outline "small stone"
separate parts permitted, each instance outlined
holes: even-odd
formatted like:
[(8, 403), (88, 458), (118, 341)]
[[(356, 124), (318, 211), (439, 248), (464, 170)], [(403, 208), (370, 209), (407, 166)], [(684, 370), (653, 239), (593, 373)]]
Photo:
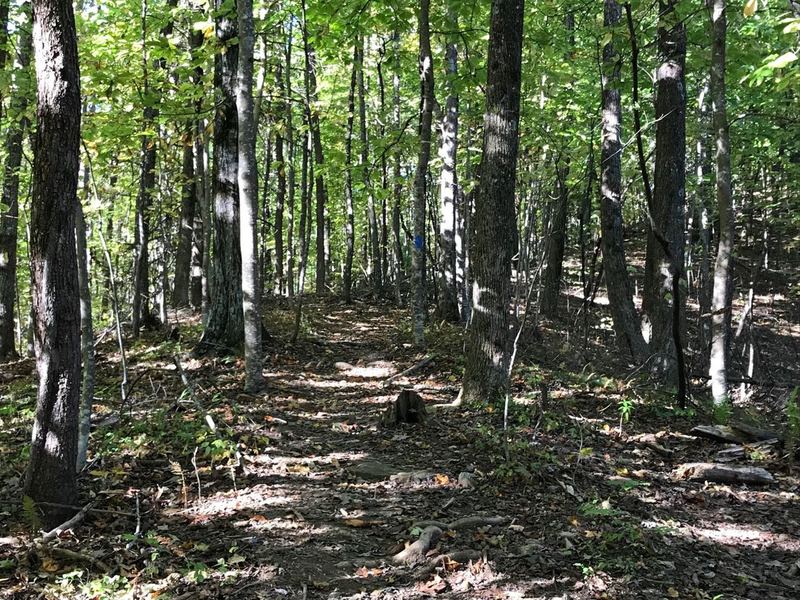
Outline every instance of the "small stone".
[(458, 479), (458, 487), (466, 489), (471, 489), (475, 487), (474, 478), (474, 474), (469, 472), (465, 471), (459, 474)]

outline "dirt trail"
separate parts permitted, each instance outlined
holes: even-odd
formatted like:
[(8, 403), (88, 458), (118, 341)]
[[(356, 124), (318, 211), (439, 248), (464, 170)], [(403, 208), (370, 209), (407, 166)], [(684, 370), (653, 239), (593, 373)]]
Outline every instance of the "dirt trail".
[[(84, 488), (98, 494), (102, 507), (126, 511), (126, 515), (95, 514), (61, 544), (101, 559), (113, 568), (120, 594), (94, 597), (181, 598), (489, 598), (589, 599), (594, 598), (800, 598), (799, 483), (778, 456), (756, 457), (755, 464), (771, 469), (778, 483), (762, 489), (675, 481), (671, 475), (679, 463), (713, 459), (722, 445), (685, 435), (697, 420), (675, 417), (653, 396), (634, 408), (629, 422), (619, 429), (619, 398), (640, 393), (611, 378), (583, 374), (552, 359), (558, 338), (536, 340), (515, 379), (515, 394), (521, 401), (511, 415), (509, 443), (503, 442), (501, 414), (487, 410), (436, 410), (426, 424), (383, 429), (377, 425), (382, 412), (404, 386), (419, 390), (429, 405), (453, 401), (457, 392), (458, 329), (435, 327), (429, 336), (433, 361), (383, 387), (385, 379), (417, 363), (424, 356), (411, 348), (407, 333), (398, 327), (407, 315), (388, 305), (310, 303), (301, 343), (286, 343), (290, 310), (274, 311), (274, 334), (266, 360), (267, 392), (257, 397), (241, 393), (241, 367), (222, 360), (184, 358), (184, 367), (221, 432), (217, 438), (203, 430), (203, 418), (193, 403), (173, 400), (183, 392), (166, 349), (155, 343), (133, 354), (133, 372), (149, 369), (137, 397), (120, 422), (98, 426), (93, 440), (116, 436), (117, 453), (107, 450), (83, 479)], [(35, 597), (75, 565), (60, 559), (50, 573), (42, 556), (18, 563), (14, 576), (2, 580), (14, 598)], [(415, 564), (398, 564), (390, 560), (428, 526), (434, 520), (443, 534)], [(546, 381), (550, 391), (546, 411), (537, 406), (538, 381)], [(114, 359), (110, 351), (100, 365), (111, 388)], [(470, 516), (502, 517), (502, 523), (456, 523)], [(103, 573), (83, 566), (84, 582)], [(217, 455), (192, 451), (220, 444)], [(133, 516), (135, 497), (141, 499), (141, 515)]]

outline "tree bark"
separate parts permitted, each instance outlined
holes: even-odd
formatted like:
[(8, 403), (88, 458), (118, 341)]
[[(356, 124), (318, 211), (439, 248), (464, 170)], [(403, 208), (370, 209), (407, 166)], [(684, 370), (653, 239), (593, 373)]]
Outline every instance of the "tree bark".
[(287, 201), (289, 210), (286, 245), (288, 253), (287, 270), (287, 290), (289, 298), (294, 295), (295, 283), (295, 256), (294, 233), (295, 211), (295, 175), (294, 160), (295, 154), (294, 141), (291, 75), (292, 65), (292, 36), (293, 20), (290, 20), (288, 26), (285, 59), (286, 82), (285, 87), (287, 98), (285, 105), (285, 126), (287, 153), (286, 170), (287, 187), (288, 195)]
[(712, 99), (712, 120), (716, 141), (715, 169), (716, 173), (716, 199), (719, 215), (719, 240), (713, 278), (711, 330), (711, 345), (709, 371), (714, 404), (718, 406), (728, 402), (727, 376), (733, 283), (732, 272), (732, 258), (734, 239), (734, 216), (732, 202), (730, 145), (726, 109), (725, 69), (726, 65), (726, 38), (727, 28), (725, 0), (709, 0), (712, 35), (710, 88)]
[(276, 84), (278, 99), (275, 114), (279, 116), (275, 133), (275, 159), (277, 166), (277, 189), (275, 198), (274, 229), (275, 261), (275, 293), (282, 296), (285, 289), (284, 257), (284, 240), (283, 236), (285, 203), (287, 186), (286, 181), (286, 165), (284, 157), (284, 135), (282, 118), (285, 114), (284, 83), (282, 64), (279, 64), (276, 70)]
[[(621, 348), (632, 357), (635, 362), (642, 362), (648, 358), (648, 349), (642, 333), (638, 315), (634, 306), (625, 257), (622, 215), (621, 145), (621, 104), (619, 87), (620, 69), (620, 57), (612, 43), (608, 42), (603, 49), (602, 116), (601, 177), (601, 218), (603, 262), (614, 328)], [(604, 25), (610, 29), (618, 26), (621, 20), (621, 9), (615, 0), (605, 0)]]
[(434, 99), (434, 84), (429, 22), (430, 0), (421, 0), (418, 17), (419, 39), (419, 68), (421, 91), (419, 125), (419, 152), (414, 183), (414, 217), (412, 261), (413, 265), (412, 280), (413, 294), (412, 313), (414, 344), (420, 348), (425, 345), (424, 327), (427, 316), (426, 273), (426, 219), (427, 175), (431, 149), (432, 116)]
[(241, 247), (245, 369), (245, 391), (257, 391), (263, 387), (261, 297), (261, 288), (259, 284), (258, 239), (256, 226), (258, 207), (258, 183), (256, 161), (256, 127), (253, 96), (253, 68), (255, 36), (253, 18), (253, 0), (238, 0), (237, 5), (239, 33), (238, 79), (236, 103), (238, 119), (238, 183), (240, 214), (240, 241)]
[(212, 280), (208, 319), (201, 339), (195, 350), (196, 355), (212, 351), (223, 353), (235, 352), (241, 347), (244, 337), (242, 286), (242, 263), (240, 243), (238, 175), (238, 131), (236, 101), (239, 44), (227, 44), (238, 35), (235, 15), (222, 9), (228, 4), (223, 0), (215, 0), (215, 8), (218, 13), (216, 20), (216, 34), (220, 43), (227, 46), (226, 52), (215, 54), (214, 86), (218, 92), (214, 123), (213, 164), (213, 217), (214, 233), (211, 272)]
[(469, 403), (496, 403), (503, 400), (508, 390), (511, 343), (509, 327), (509, 304), (511, 297), (511, 262), (517, 247), (515, 204), (515, 191), (519, 128), (522, 41), (524, 8), (524, 0), (492, 0), (486, 95), (487, 102), (484, 120), (484, 135), (479, 184), (475, 198), (474, 234), (470, 256), (474, 292), (472, 314), (465, 341), (465, 363), (463, 387), (463, 400)]
[(357, 43), (357, 55), (355, 63), (357, 75), (361, 153), (360, 158), (361, 173), (367, 197), (367, 211), (369, 246), (372, 286), (376, 296), (380, 295), (383, 285), (383, 275), (381, 265), (380, 240), (374, 194), (372, 190), (369, 157), (369, 144), (367, 132), (366, 111), (366, 93), (364, 81), (364, 41), (362, 36)]
[(352, 279), (352, 270), (354, 253), (355, 231), (353, 197), (352, 154), (352, 145), (354, 125), (355, 99), (355, 90), (357, 82), (357, 74), (362, 57), (357, 44), (354, 50), (353, 66), (348, 97), (348, 111), (345, 144), (345, 229), (345, 261), (343, 267), (343, 299), (345, 303), (351, 303)]
[[(656, 159), (654, 179), (652, 216), (658, 231), (670, 246), (671, 260), (665, 253), (652, 227), (648, 234), (643, 295), (643, 311), (648, 317), (652, 328), (650, 351), (658, 354), (657, 371), (674, 378), (676, 359), (672, 333), (673, 319), (673, 301), (678, 302), (682, 322), (685, 315), (685, 304), (672, 297), (673, 277), (679, 277), (684, 259), (685, 175), (686, 164), (685, 116), (686, 96), (684, 74), (686, 50), (686, 34), (684, 25), (674, 11), (678, 0), (659, 0), (659, 22), (671, 25), (658, 27), (658, 52), (661, 63), (656, 71), (655, 95), (656, 141)], [(674, 273), (673, 265), (679, 270)]]
[(543, 285), (540, 300), (540, 314), (551, 317), (556, 316), (560, 294), (560, 285), (562, 277), (563, 263), (566, 243), (569, 196), (567, 181), (570, 165), (568, 157), (557, 159), (555, 164), (556, 180), (556, 197), (551, 213), (549, 228), (549, 233), (546, 246), (546, 261), (542, 279)]
[[(33, 4), (33, 32), (37, 79), (37, 126), (33, 172), (30, 251), (32, 278), (32, 301), (35, 329), (35, 343), (39, 381), (30, 457), (24, 492), (38, 503), (49, 502), (72, 506), (77, 500), (76, 466), (80, 378), (80, 319), (76, 247), (74, 234), (79, 162), (81, 103), (76, 30), (72, 3), (55, 0), (36, 0)], [(45, 527), (54, 527), (70, 516), (70, 509), (42, 505)]]
[(195, 208), (197, 199), (195, 173), (194, 167), (193, 134), (193, 122), (188, 128), (184, 142), (182, 161), (182, 171), (181, 202), (178, 233), (178, 243), (175, 258), (175, 276), (173, 290), (173, 307), (184, 307), (189, 305), (189, 291), (191, 272), (192, 242), (195, 222)]
[[(458, 323), (460, 319), (457, 284), (457, 270), (456, 235), (458, 184), (456, 164), (458, 141), (459, 111), (459, 99), (454, 80), (457, 75), (457, 63), (458, 57), (456, 43), (451, 39), (446, 43), (445, 55), (448, 96), (441, 126), (441, 143), (439, 155), (442, 160), (442, 168), (440, 178), (439, 264), (438, 275), (438, 317), (452, 323)], [(448, 7), (448, 23), (451, 28), (458, 31), (458, 21), (453, 9)]]
[[(28, 79), (23, 77), (17, 79), (10, 109), (12, 119), (6, 134), (4, 174), (0, 210), (0, 362), (17, 357), (14, 338), (16, 296), (17, 292), (17, 255), (19, 196), (19, 171), (22, 160), (22, 148), (23, 140), (28, 124), (28, 119), (25, 115), (28, 107), (28, 90), (21, 87), (21, 82)], [(28, 72), (32, 50), (31, 29), (28, 22), (20, 29), (18, 58), (20, 74)], [(5, 2), (6, 17), (8, 7)], [(4, 63), (6, 58), (0, 53)]]
[[(401, 163), (401, 153), (400, 148), (396, 147), (393, 153), (393, 176), (392, 231), (393, 245), (395, 289), (395, 301), (399, 307), (402, 303), (402, 283), (405, 278), (405, 271), (401, 232), (400, 219), (402, 196)], [(393, 82), (393, 122), (396, 135), (399, 135), (401, 114), (400, 101), (400, 75), (401, 67), (399, 51), (399, 34), (395, 31), (393, 38), (394, 63)]]
[(302, 4), (303, 18), (303, 32), (306, 68), (308, 79), (307, 93), (310, 97), (310, 126), (312, 137), (315, 168), (316, 206), (316, 251), (315, 274), (315, 288), (317, 294), (324, 294), (326, 281), (327, 269), (325, 246), (325, 215), (327, 199), (327, 190), (323, 176), (324, 166), (324, 157), (321, 139), (319, 113), (315, 104), (317, 100), (318, 89), (316, 76), (317, 62), (315, 50), (308, 40), (308, 24), (306, 16), (306, 4), (304, 0)]
[[(76, 469), (79, 473), (86, 464), (90, 430), (92, 406), (95, 388), (95, 362), (94, 339), (92, 319), (92, 300), (89, 279), (89, 262), (90, 258), (87, 248), (87, 230), (83, 210), (80, 202), (76, 197), (75, 214), (75, 232), (77, 256), (80, 312), (80, 332), (82, 371), (80, 402), (79, 431), (76, 464)], [(85, 196), (88, 197), (89, 165), (84, 164), (84, 184)]]

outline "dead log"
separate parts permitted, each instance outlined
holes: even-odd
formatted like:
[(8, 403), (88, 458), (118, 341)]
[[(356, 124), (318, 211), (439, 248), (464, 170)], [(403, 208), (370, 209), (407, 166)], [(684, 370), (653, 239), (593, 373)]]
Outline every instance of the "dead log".
[(774, 431), (766, 430), (755, 427), (742, 423), (737, 423), (729, 426), (721, 425), (700, 425), (693, 428), (690, 433), (694, 435), (718, 441), (737, 444), (741, 445), (755, 442), (766, 441), (775, 439), (781, 442), (781, 436)]
[(762, 468), (749, 466), (733, 466), (715, 463), (686, 463), (679, 466), (674, 473), (674, 478), (679, 480), (702, 481), (730, 484), (741, 484), (764, 485), (774, 483), (774, 478), (769, 472)]
[(748, 454), (756, 452), (764, 453), (769, 451), (779, 444), (777, 437), (772, 439), (751, 444), (735, 445), (717, 452), (717, 460), (723, 462), (742, 458), (746, 458)]
[(381, 418), (381, 425), (384, 427), (394, 427), (401, 423), (418, 424), (424, 423), (427, 419), (427, 410), (424, 401), (420, 395), (413, 390), (403, 389), (392, 404), (386, 408)]

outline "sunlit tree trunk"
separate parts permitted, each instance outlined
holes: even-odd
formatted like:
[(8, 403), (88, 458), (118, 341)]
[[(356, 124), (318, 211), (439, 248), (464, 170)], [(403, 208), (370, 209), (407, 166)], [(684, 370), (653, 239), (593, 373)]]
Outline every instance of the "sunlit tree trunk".
[(419, 120), (419, 152), (414, 182), (414, 216), (412, 260), (413, 264), (412, 281), (413, 292), (412, 307), (412, 315), (414, 343), (419, 347), (425, 344), (424, 327), (427, 316), (426, 271), (426, 222), (427, 174), (431, 151), (432, 116), (434, 99), (434, 84), (429, 22), (430, 0), (421, 0), (418, 17), (419, 37), (419, 70), (421, 86), (421, 100)]
[(711, 347), (709, 369), (714, 405), (720, 405), (728, 402), (727, 373), (731, 315), (731, 306), (733, 282), (732, 275), (732, 258), (734, 239), (734, 218), (732, 202), (730, 145), (726, 109), (725, 67), (726, 63), (726, 37), (727, 29), (725, 0), (709, 0), (712, 33), (710, 86), (712, 103), (712, 120), (716, 143), (716, 198), (719, 215), (719, 240), (713, 278), (711, 330)]
[(283, 235), (286, 192), (286, 164), (284, 156), (284, 147), (283, 118), (285, 114), (284, 85), (283, 68), (280, 63), (276, 70), (276, 86), (278, 98), (276, 105), (277, 125), (275, 129), (275, 162), (277, 166), (277, 188), (275, 198), (274, 229), (275, 263), (275, 292), (279, 295), (283, 294), (285, 286), (284, 259), (284, 240)]
[[(92, 301), (89, 278), (89, 267), (90, 257), (87, 248), (87, 228), (80, 200), (76, 198), (75, 211), (75, 232), (77, 257), (80, 312), (80, 329), (82, 372), (80, 403), (79, 429), (76, 464), (76, 468), (79, 472), (86, 465), (91, 421), (92, 404), (95, 390), (95, 362), (94, 339), (92, 319)], [(84, 164), (84, 195), (88, 198), (89, 174), (89, 164)]]
[[(37, 126), (33, 172), (30, 249), (35, 340), (39, 382), (29, 464), (24, 490), (34, 501), (74, 505), (77, 500), (76, 469), (80, 378), (80, 319), (76, 247), (74, 233), (79, 161), (81, 102), (76, 31), (72, 3), (55, 0), (36, 0), (33, 5), (33, 37), (36, 60), (37, 86)], [(71, 509), (41, 504), (46, 528), (54, 527), (72, 513)]]
[(292, 65), (292, 36), (293, 20), (290, 20), (288, 26), (285, 59), (286, 82), (285, 87), (287, 98), (285, 105), (285, 123), (287, 152), (286, 169), (288, 196), (287, 202), (289, 211), (288, 220), (286, 245), (288, 254), (287, 269), (287, 292), (290, 298), (294, 295), (295, 281), (295, 251), (294, 234), (295, 212), (295, 172), (294, 159), (295, 155), (293, 121), (292, 79), (291, 75)]
[(263, 386), (262, 353), (261, 289), (259, 283), (258, 240), (256, 223), (258, 208), (258, 183), (256, 161), (256, 125), (254, 115), (253, 88), (254, 30), (252, 0), (237, 0), (239, 35), (238, 78), (236, 102), (238, 118), (238, 183), (240, 214), (240, 232), (244, 329), (245, 387), (246, 391), (257, 391)]
[(343, 267), (343, 300), (347, 303), (351, 303), (352, 279), (352, 268), (353, 264), (355, 231), (353, 197), (353, 182), (352, 145), (354, 125), (355, 99), (355, 91), (357, 80), (357, 73), (362, 55), (357, 44), (354, 50), (353, 66), (348, 97), (348, 108), (345, 143), (345, 247), (345, 261)]
[[(10, 108), (11, 121), (6, 134), (4, 173), (0, 203), (0, 362), (17, 356), (14, 339), (16, 294), (19, 199), (19, 171), (22, 161), (23, 140), (28, 124), (26, 113), (28, 106), (29, 90), (21, 86), (21, 81), (28, 81), (26, 77), (16, 77), (16, 84)], [(25, 74), (29, 69), (32, 47), (30, 20), (20, 29), (18, 58), (20, 74)], [(0, 50), (1, 63), (6, 63), (5, 52)], [(6, 19), (9, 4), (5, 2)], [(4, 5), (0, 3), (0, 14)]]
[(238, 350), (242, 345), (244, 334), (243, 308), (241, 275), (242, 267), (240, 240), (238, 174), (238, 129), (236, 103), (236, 93), (239, 46), (226, 44), (238, 35), (235, 17), (228, 9), (226, 0), (215, 0), (217, 40), (227, 47), (226, 53), (216, 53), (214, 80), (217, 93), (214, 123), (213, 156), (213, 255), (211, 267), (211, 290), (207, 323), (201, 339), (195, 351), (198, 355), (208, 352), (228, 353)]
[[(438, 318), (455, 323), (460, 320), (456, 279), (456, 235), (458, 183), (456, 169), (459, 117), (459, 100), (456, 84), (458, 54), (455, 42), (451, 39), (446, 44), (445, 55), (448, 95), (441, 126), (441, 143), (439, 154), (442, 161), (442, 168), (440, 178), (440, 216), (438, 237), (439, 245), (438, 291)], [(448, 11), (448, 24), (454, 30), (458, 30), (458, 20), (451, 7)]]
[(511, 350), (509, 307), (511, 296), (511, 262), (517, 247), (515, 192), (519, 129), (522, 42), (524, 7), (524, 0), (494, 0), (492, 4), (489, 43), (483, 149), (475, 202), (474, 227), (470, 258), (473, 281), (473, 309), (465, 340), (465, 363), (462, 400), (469, 403), (496, 403), (504, 398), (509, 386), (509, 365)]
[[(624, 249), (622, 216), (621, 141), (621, 104), (619, 87), (620, 69), (620, 56), (611, 41), (603, 48), (602, 119), (601, 172), (601, 217), (603, 261), (612, 317), (618, 341), (623, 351), (631, 356), (636, 363), (647, 359), (648, 352), (632, 297), (632, 289), (628, 275)], [(604, 0), (604, 25), (608, 28), (617, 27), (621, 20), (621, 10), (615, 0)]]
[(367, 197), (367, 212), (369, 247), (369, 253), (371, 268), (371, 276), (373, 289), (376, 296), (381, 293), (383, 285), (383, 276), (381, 264), (380, 241), (377, 214), (374, 195), (371, 183), (371, 169), (369, 161), (369, 143), (367, 131), (366, 108), (366, 93), (364, 81), (364, 41), (362, 36), (357, 43), (357, 50), (358, 54), (355, 64), (357, 69), (358, 105), (359, 114), (361, 151), (360, 158), (361, 174)]

